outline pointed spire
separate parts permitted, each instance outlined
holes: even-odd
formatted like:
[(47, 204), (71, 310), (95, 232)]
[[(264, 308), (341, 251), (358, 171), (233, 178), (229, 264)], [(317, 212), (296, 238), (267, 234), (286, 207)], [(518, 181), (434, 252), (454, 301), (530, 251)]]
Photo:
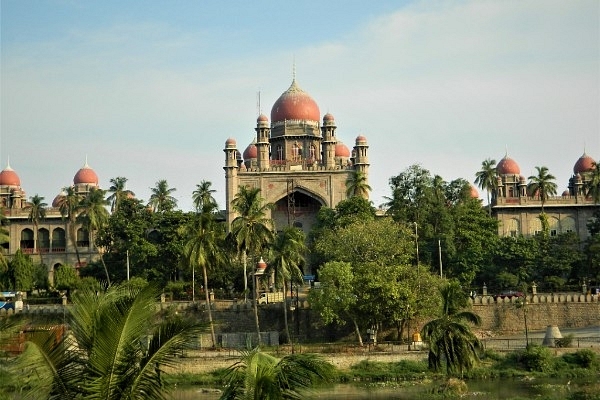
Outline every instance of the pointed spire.
[(10, 156), (7, 156), (7, 165), (5, 169), (7, 171), (13, 171), (13, 170), (10, 165)]

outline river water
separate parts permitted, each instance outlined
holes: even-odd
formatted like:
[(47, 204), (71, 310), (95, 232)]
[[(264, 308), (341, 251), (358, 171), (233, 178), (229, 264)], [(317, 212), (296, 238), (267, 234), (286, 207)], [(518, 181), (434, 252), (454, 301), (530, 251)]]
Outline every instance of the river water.
[[(594, 379), (572, 381), (567, 379), (502, 379), (495, 380), (467, 381), (468, 393), (461, 397), (461, 399), (472, 400), (488, 399), (493, 400), (508, 400), (516, 398), (532, 398), (541, 397), (545, 399), (564, 399), (573, 391), (579, 390), (585, 386), (595, 383)], [(305, 394), (305, 399), (310, 400), (322, 399), (339, 400), (377, 400), (390, 399), (413, 400), (427, 400), (427, 394), (431, 393), (438, 384), (406, 384), (409, 386), (391, 387), (389, 383), (384, 385), (361, 386), (352, 384), (338, 384), (333, 387), (314, 390)], [(185, 388), (173, 392), (173, 399), (180, 400), (218, 400), (220, 393), (206, 393), (200, 388)]]

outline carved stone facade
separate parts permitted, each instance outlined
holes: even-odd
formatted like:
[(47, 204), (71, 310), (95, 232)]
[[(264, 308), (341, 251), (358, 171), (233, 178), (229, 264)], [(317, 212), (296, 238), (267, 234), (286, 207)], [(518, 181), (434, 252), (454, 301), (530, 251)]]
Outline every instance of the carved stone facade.
[(308, 233), (315, 222), (318, 210), (323, 206), (333, 207), (346, 198), (347, 181), (358, 171), (368, 177), (368, 146), (366, 138), (360, 135), (356, 138), (352, 153), (337, 137), (335, 118), (330, 113), (325, 114), (321, 125), (319, 108), (314, 100), (300, 88), (294, 79), (289, 89), (282, 94), (272, 107), (270, 124), (267, 116), (261, 114), (257, 119), (254, 138), (242, 154), (238, 151), (236, 139), (229, 138), (225, 143), (226, 203), (226, 218), (229, 225), (236, 216), (231, 204), (241, 186), (260, 188), (262, 197), (269, 203), (276, 204), (271, 216), (275, 223), (275, 228), (279, 230), (286, 226), (296, 226)]

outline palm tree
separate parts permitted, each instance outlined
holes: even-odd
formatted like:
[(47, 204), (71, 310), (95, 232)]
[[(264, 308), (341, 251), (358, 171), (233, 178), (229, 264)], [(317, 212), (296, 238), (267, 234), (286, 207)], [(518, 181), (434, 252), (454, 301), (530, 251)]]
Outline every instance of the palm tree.
[[(97, 248), (96, 244), (97, 232), (108, 224), (109, 218), (109, 212), (106, 210), (109, 203), (108, 199), (105, 199), (105, 191), (98, 188), (92, 188), (81, 202), (79, 209), (80, 209), (80, 213), (77, 218), (78, 221), (82, 223), (83, 227), (89, 232), (94, 248)], [(108, 285), (110, 285), (110, 279), (106, 265), (103, 256), (102, 251), (99, 251), (100, 258), (104, 268)]]
[(544, 214), (544, 205), (549, 196), (556, 195), (557, 191), (557, 185), (553, 182), (556, 178), (550, 174), (547, 167), (543, 166), (541, 167), (535, 167), (537, 171), (537, 175), (533, 175), (528, 178), (530, 182), (527, 186), (527, 191), (530, 197), (531, 196), (539, 195), (541, 202), (541, 214)]
[(591, 197), (596, 205), (600, 203), (600, 162), (594, 162), (592, 165), (593, 168), (590, 174), (590, 179), (586, 183), (586, 196)]
[(191, 344), (203, 328), (189, 318), (185, 319), (173, 313), (159, 316), (155, 305), (160, 292), (150, 285), (140, 289), (129, 285), (110, 287), (104, 294), (92, 289), (80, 289), (73, 296), (73, 305), (69, 314), (70, 334), (64, 335), (64, 326), (58, 325), (48, 330), (41, 330), (29, 336), (29, 343), (26, 351), (21, 357), (19, 365), (25, 375), (36, 376), (32, 391), (37, 398), (58, 399), (92, 398), (99, 399), (165, 399), (166, 395), (161, 376), (165, 367), (174, 367), (182, 350)]
[(107, 192), (113, 193), (106, 199), (110, 202), (111, 206), (110, 212), (113, 213), (117, 211), (121, 201), (129, 196), (134, 196), (134, 193), (131, 191), (126, 189), (126, 183), (128, 179), (124, 177), (118, 177), (110, 179), (111, 185)]
[(286, 356), (280, 359), (257, 350), (242, 352), (241, 360), (230, 367), (227, 372), (225, 389), (220, 399), (225, 400), (249, 399), (262, 400), (297, 399), (303, 398), (303, 392), (318, 383), (331, 381), (335, 373), (335, 367), (314, 354), (294, 354)]
[(372, 189), (369, 185), (367, 176), (364, 172), (359, 170), (355, 170), (353, 174), (346, 180), (346, 193), (347, 197), (358, 196), (363, 198), (368, 199), (369, 193)]
[(197, 212), (203, 211), (204, 207), (209, 207), (212, 211), (212, 209), (216, 209), (216, 202), (212, 194), (217, 191), (210, 189), (212, 182), (203, 180), (201, 183), (196, 185), (196, 189), (192, 195), (193, 202)]
[[(287, 299), (287, 281), (294, 282), (302, 282), (302, 273), (300, 266), (304, 259), (303, 253), (306, 251), (305, 239), (306, 240), (304, 232), (300, 229), (293, 227), (287, 227), (280, 233), (275, 238), (271, 251), (271, 261), (268, 265), (266, 273), (274, 272), (275, 280), (276, 285), (284, 290), (284, 299)], [(284, 300), (283, 305), (285, 329), (286, 334), (293, 346), (288, 326), (287, 309), (287, 305)]]
[(78, 265), (79, 267), (81, 264), (80, 256), (77, 244), (76, 231), (76, 220), (81, 200), (81, 196), (75, 192), (74, 186), (63, 188), (63, 193), (58, 200), (58, 208), (64, 220), (66, 221), (70, 240), (75, 249)]
[(481, 170), (476, 173), (476, 178), (475, 182), (481, 189), (487, 192), (488, 211), (491, 216), (491, 211), (490, 194), (492, 194), (492, 198), (494, 198), (497, 177), (496, 168), (496, 160), (488, 158), (482, 162)]
[(442, 300), (442, 307), (438, 317), (424, 325), (421, 332), (423, 339), (429, 342), (429, 351), (428, 360), (430, 368), (436, 371), (440, 371), (445, 363), (446, 374), (450, 374), (458, 372), (462, 374), (464, 370), (470, 370), (478, 359), (478, 353), (482, 346), (479, 340), (472, 332), (469, 323), (480, 325), (481, 321), (480, 317), (473, 312), (464, 310), (468, 303), (468, 296), (457, 282), (451, 282), (440, 289)]
[[(232, 202), (232, 208), (239, 215), (232, 221), (230, 235), (236, 246), (238, 252), (242, 257), (244, 272), (244, 291), (245, 301), (247, 301), (248, 285), (247, 264), (248, 256), (255, 256), (259, 254), (264, 247), (272, 241), (273, 237), (273, 220), (267, 216), (268, 212), (273, 208), (273, 203), (263, 204), (264, 200), (260, 195), (260, 189), (240, 186), (238, 192)], [(254, 309), (259, 345), (260, 343), (260, 334), (257, 305), (256, 299), (254, 299)]]
[(30, 197), (29, 212), (28, 218), (33, 224), (35, 229), (36, 241), (36, 246), (40, 256), (40, 261), (43, 266), (43, 261), (42, 250), (40, 249), (39, 232), (39, 223), (45, 219), (46, 215), (47, 203), (44, 202), (44, 197), (37, 195)]
[(195, 268), (198, 267), (202, 268), (203, 274), (205, 298), (208, 312), (213, 348), (216, 344), (216, 339), (215, 335), (209, 296), (208, 279), (208, 269), (222, 263), (224, 259), (223, 248), (224, 230), (217, 223), (214, 216), (214, 212), (217, 203), (208, 201), (203, 203), (201, 212), (195, 215), (187, 228), (187, 240), (184, 247), (185, 260), (193, 269), (192, 279), (195, 280)]
[(169, 188), (167, 181), (163, 179), (156, 182), (156, 186), (153, 188), (151, 188), (152, 193), (150, 197), (149, 206), (151, 206), (154, 212), (158, 212), (171, 211), (176, 207), (177, 203), (177, 199), (171, 195), (171, 194), (177, 190), (174, 188)]
[(9, 243), (10, 239), (8, 230), (4, 228), (7, 223), (7, 219), (4, 214), (4, 207), (0, 207), (0, 272), (6, 272), (8, 267), (8, 263), (7, 259), (4, 254), (4, 244)]

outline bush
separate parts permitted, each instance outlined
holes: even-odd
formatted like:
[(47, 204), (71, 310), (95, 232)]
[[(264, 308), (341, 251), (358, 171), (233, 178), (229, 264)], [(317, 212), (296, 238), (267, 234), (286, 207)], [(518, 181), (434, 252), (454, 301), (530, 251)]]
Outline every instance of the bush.
[(571, 346), (574, 338), (574, 334), (569, 334), (562, 338), (556, 339), (555, 340), (555, 347), (560, 348), (572, 347)]
[(588, 349), (583, 349), (573, 353), (563, 355), (563, 360), (570, 364), (576, 365), (582, 368), (591, 368), (594, 364), (597, 358), (597, 354)]
[(529, 345), (526, 350), (521, 353), (519, 359), (524, 368), (529, 371), (546, 372), (550, 372), (553, 368), (553, 356), (551, 352), (548, 348), (536, 345)]

